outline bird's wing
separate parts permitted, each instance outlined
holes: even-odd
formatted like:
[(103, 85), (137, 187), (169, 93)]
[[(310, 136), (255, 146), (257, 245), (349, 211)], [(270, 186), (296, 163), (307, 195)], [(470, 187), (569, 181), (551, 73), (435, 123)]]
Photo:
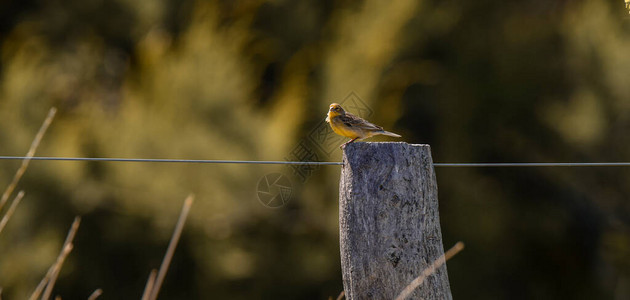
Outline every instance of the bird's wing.
[(352, 128), (352, 127), (370, 131), (383, 131), (383, 128), (374, 124), (371, 123), (357, 116), (353, 115), (349, 113), (347, 113), (344, 115), (339, 116), (341, 121), (347, 126)]

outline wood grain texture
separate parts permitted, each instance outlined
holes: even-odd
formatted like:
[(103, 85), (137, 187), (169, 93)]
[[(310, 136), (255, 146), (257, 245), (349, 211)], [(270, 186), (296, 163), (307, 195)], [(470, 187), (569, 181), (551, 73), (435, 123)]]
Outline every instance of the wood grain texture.
[[(393, 299), (416, 277), (435, 260), (444, 253), (439, 220), (437, 185), (429, 145), (413, 145), (405, 143), (369, 143), (362, 142), (348, 144), (343, 151), (343, 163), (340, 182), (340, 240), (342, 271), (344, 288), (347, 299)], [(444, 264), (432, 275), (411, 295), (410, 299), (452, 299), (446, 267)]]

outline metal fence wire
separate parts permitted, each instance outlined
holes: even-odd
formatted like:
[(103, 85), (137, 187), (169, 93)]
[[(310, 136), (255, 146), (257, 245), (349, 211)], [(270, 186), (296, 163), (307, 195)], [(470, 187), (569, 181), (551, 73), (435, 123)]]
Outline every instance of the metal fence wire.
[[(0, 156), (0, 160), (24, 160), (47, 161), (87, 161), (110, 162), (124, 162), (147, 163), (179, 163), (202, 164), (266, 164), (289, 165), (342, 165), (342, 162), (308, 161), (267, 161), (245, 160), (212, 160), (190, 159), (162, 159), (140, 158), (100, 158), (78, 157), (39, 157), (17, 156)], [(463, 162), (465, 163), (434, 163), (433, 167), (630, 167), (630, 162), (507, 162), (499, 163), (495, 162), (475, 163)]]

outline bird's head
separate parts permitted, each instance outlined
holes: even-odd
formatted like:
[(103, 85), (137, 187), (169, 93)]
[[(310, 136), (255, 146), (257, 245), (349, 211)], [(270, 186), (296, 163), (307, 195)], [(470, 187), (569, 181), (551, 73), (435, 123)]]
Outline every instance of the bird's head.
[(344, 109), (340, 105), (336, 103), (332, 103), (329, 107), (328, 117), (334, 117), (340, 115), (344, 115), (345, 113)]

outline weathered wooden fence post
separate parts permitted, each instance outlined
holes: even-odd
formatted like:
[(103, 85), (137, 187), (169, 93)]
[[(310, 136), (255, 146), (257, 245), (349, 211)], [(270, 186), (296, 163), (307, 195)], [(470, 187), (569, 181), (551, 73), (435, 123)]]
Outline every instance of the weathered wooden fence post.
[[(415, 278), (434, 261), (444, 253), (439, 220), (437, 186), (429, 145), (413, 145), (405, 143), (369, 143), (362, 142), (348, 144), (343, 151), (343, 163), (340, 182), (340, 239), (342, 271), (345, 294), (347, 299), (393, 299)], [(447, 273), (445, 264), (431, 276), (411, 295), (410, 299), (452, 299)]]

